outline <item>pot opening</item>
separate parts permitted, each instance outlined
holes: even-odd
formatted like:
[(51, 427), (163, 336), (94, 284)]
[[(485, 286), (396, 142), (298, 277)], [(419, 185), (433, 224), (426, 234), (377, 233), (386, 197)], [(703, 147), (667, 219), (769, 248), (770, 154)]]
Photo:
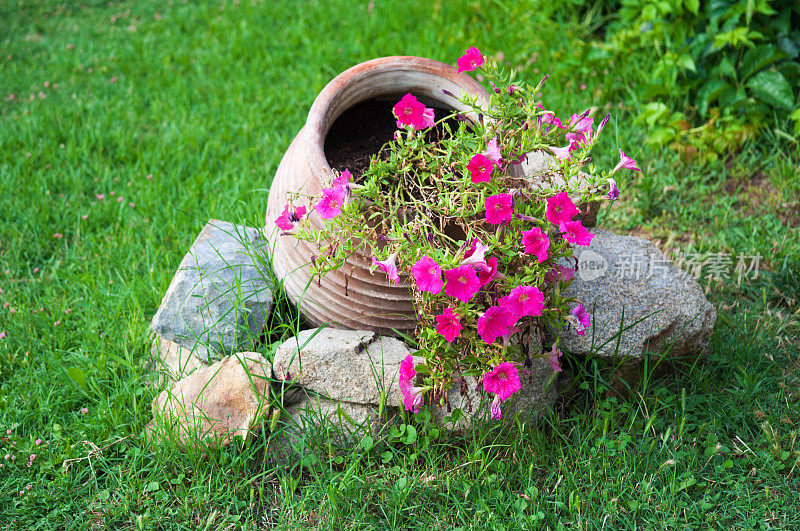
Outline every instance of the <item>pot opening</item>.
[[(343, 112), (332, 124), (325, 138), (324, 145), (324, 154), (331, 168), (339, 172), (348, 169), (356, 182), (368, 167), (372, 156), (378, 154), (383, 146), (392, 140), (394, 133), (398, 130), (392, 108), (404, 94), (400, 94), (361, 101)], [(451, 107), (425, 100), (426, 105), (433, 107), (436, 121), (455, 111)], [(432, 141), (447, 134), (441, 124), (438, 124), (427, 133), (427, 140)], [(458, 128), (458, 121), (453, 118), (446, 120), (452, 131)]]

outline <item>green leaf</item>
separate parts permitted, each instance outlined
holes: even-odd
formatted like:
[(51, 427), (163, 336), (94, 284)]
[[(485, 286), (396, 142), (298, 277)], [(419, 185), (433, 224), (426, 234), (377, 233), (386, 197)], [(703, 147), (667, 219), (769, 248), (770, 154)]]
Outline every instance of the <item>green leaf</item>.
[(420, 374), (430, 374), (430, 369), (428, 365), (423, 363), (418, 364), (413, 367), (415, 371)]
[(729, 85), (718, 97), (719, 107), (724, 108), (736, 105), (747, 100), (747, 96), (743, 86), (736, 89)]
[(656, 123), (660, 121), (660, 119), (665, 118), (669, 116), (669, 109), (663, 102), (653, 102), (644, 106), (643, 110), (637, 117), (635, 121), (639, 123), (644, 122), (651, 128), (655, 127)]
[(710, 103), (716, 100), (730, 85), (728, 82), (718, 79), (711, 79), (704, 84), (698, 92), (697, 99), (698, 110), (702, 117), (706, 115)]
[(414, 426), (408, 425), (404, 442), (406, 445), (410, 445), (414, 443), (417, 439), (417, 431)]
[(777, 46), (769, 44), (760, 45), (748, 50), (744, 55), (742, 59), (740, 68), (741, 80), (745, 81), (753, 75), (768, 66), (778, 61), (787, 57), (787, 54)]
[(85, 391), (89, 390), (88, 389), (85, 376), (82, 370), (76, 367), (70, 367), (65, 369), (68, 377), (80, 387)]
[(684, 3), (685, 6), (688, 11), (695, 15), (698, 15), (699, 11), (699, 0), (685, 0)]
[(718, 67), (712, 71), (717, 71), (725, 77), (735, 80), (738, 78), (735, 66), (727, 56), (722, 58), (720, 62)]
[(374, 445), (374, 441), (372, 437), (368, 435), (367, 434), (361, 441), (359, 446), (365, 451), (369, 451)]
[(679, 66), (683, 69), (693, 71), (691, 72), (696, 72), (696, 66), (694, 61), (692, 57), (688, 54), (684, 54), (679, 57), (677, 61), (678, 66)]
[(764, 102), (786, 110), (791, 110), (794, 106), (794, 96), (791, 86), (782, 74), (776, 71), (767, 70), (769, 71), (763, 71), (754, 76), (746, 85), (752, 95)]
[(687, 489), (697, 483), (697, 481), (694, 477), (690, 477), (681, 482), (676, 492), (680, 492)]
[(794, 131), (795, 135), (800, 135), (800, 108), (797, 108), (790, 116), (790, 118), (795, 122), (794, 125)]
[(155, 481), (148, 483), (145, 488), (144, 491), (149, 493), (150, 492), (158, 491), (160, 487), (160, 485), (158, 481)]
[(791, 86), (796, 86), (800, 85), (800, 63), (793, 61), (785, 61), (778, 66), (777, 69), (789, 82)]
[(667, 127), (660, 127), (651, 133), (648, 138), (648, 142), (652, 145), (663, 145), (673, 140), (676, 136), (676, 132), (673, 128)]

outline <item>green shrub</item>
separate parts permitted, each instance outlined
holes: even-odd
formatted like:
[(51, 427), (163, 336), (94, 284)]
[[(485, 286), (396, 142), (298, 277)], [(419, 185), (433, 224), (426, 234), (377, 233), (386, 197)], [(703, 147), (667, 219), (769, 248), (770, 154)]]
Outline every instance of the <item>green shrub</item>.
[[(586, 16), (605, 17), (599, 29), (606, 34), (602, 47), (615, 59), (626, 63), (638, 86), (637, 97), (647, 103), (641, 107), (638, 120), (650, 127), (650, 143), (673, 145), (689, 156), (700, 153), (707, 159), (734, 150), (747, 140), (769, 128), (778, 130), (786, 137), (790, 119), (795, 123), (791, 134), (800, 135), (800, 109), (798, 105), (798, 88), (800, 84), (800, 4), (793, 0), (714, 0), (707, 2), (696, 0), (623, 0), (616, 2), (605, 0), (590, 4), (577, 2)], [(636, 67), (654, 60), (655, 68), (642, 69)]]

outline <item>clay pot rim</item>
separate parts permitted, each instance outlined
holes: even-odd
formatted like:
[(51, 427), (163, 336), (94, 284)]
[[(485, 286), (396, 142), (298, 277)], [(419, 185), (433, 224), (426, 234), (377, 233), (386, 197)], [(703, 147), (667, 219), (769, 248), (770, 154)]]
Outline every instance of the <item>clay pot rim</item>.
[[(370, 77), (394, 71), (414, 71), (440, 77), (462, 87), (465, 92), (488, 101), (488, 94), (485, 88), (472, 77), (464, 73), (460, 73), (451, 65), (427, 58), (412, 56), (387, 56), (366, 61), (351, 67), (340, 74), (328, 83), (318, 95), (310, 109), (305, 126), (307, 160), (313, 173), (330, 173), (331, 169), (324, 152), (324, 141), (330, 127), (335, 120), (345, 109), (336, 109), (343, 93), (363, 82), (365, 77)], [(442, 92), (437, 100), (447, 105), (447, 99), (457, 102)], [(374, 93), (368, 97), (375, 97)]]

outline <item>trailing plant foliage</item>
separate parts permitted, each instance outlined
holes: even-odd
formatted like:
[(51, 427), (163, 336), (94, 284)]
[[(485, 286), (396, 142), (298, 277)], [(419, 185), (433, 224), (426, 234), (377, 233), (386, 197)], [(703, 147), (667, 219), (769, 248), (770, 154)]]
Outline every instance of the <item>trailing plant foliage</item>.
[[(401, 366), (399, 383), (408, 409), (417, 413), (427, 392), (433, 402), (442, 403), (450, 386), (467, 384), (465, 378), (481, 379), (483, 390), (494, 396), (492, 417), (501, 418), (500, 404), (521, 388), (518, 372), (530, 369), (534, 357), (547, 358), (556, 371), (560, 370), (558, 340), (546, 354), (527, 351), (528, 337), (569, 324), (580, 335), (592, 323), (581, 303), (563, 294), (575, 271), (570, 267), (574, 245), (589, 245), (593, 235), (575, 217), (581, 213), (576, 206), (619, 196), (612, 174), (624, 168), (637, 170), (636, 163), (620, 150), (620, 162), (612, 171), (598, 172), (590, 163), (589, 153), (610, 116), (595, 127), (589, 111), (562, 121), (536, 101), (541, 84), (531, 87), (487, 64), (478, 50), (472, 47), (458, 62), (459, 71), (472, 71), (483, 65), (485, 78), (493, 87), (488, 101), (463, 96), (464, 115), (453, 112), (436, 120), (434, 112), (408, 93), (392, 109), (399, 129), (356, 182), (348, 170), (333, 176), (319, 198), (293, 194), (277, 224), (287, 234), (314, 243), (319, 251), (312, 259), (313, 272), (320, 275), (341, 267), (354, 252), (371, 255), (374, 269), (396, 285), (405, 280), (412, 294), (419, 324), (415, 334), (424, 363), (415, 364), (410, 356)], [(525, 177), (520, 167), (528, 152), (547, 149), (556, 156), (549, 170)]]
[[(627, 61), (631, 72), (639, 72), (638, 100), (646, 102), (637, 119), (650, 128), (650, 143), (671, 144), (689, 156), (698, 155), (708, 159), (736, 149), (747, 139), (755, 137), (768, 128), (777, 129), (785, 136), (800, 135), (800, 2), (789, 0), (622, 0), (596, 3), (580, 2), (581, 7), (587, 14), (606, 15), (604, 48), (618, 60)], [(635, 68), (642, 56), (655, 55), (655, 69)]]

